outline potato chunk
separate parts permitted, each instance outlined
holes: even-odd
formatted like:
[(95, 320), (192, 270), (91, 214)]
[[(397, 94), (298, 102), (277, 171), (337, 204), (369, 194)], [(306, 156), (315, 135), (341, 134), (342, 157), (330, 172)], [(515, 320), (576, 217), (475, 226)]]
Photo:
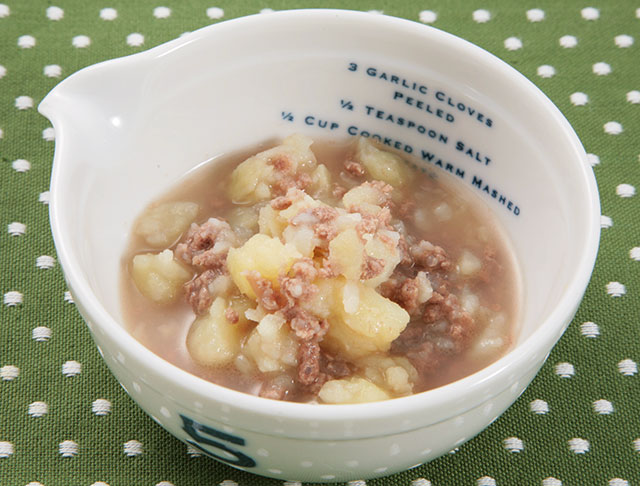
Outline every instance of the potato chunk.
[(296, 366), (297, 362), (297, 343), (286, 323), (286, 321), (280, 313), (268, 314), (263, 317), (258, 325), (251, 333), (248, 338), (244, 347), (244, 352), (257, 366), (260, 371), (265, 372), (284, 371), (289, 368)]
[(357, 208), (359, 212), (363, 212), (371, 214), (376, 214), (380, 211), (382, 206), (389, 202), (389, 197), (377, 184), (364, 183), (351, 189), (343, 196), (342, 201), (345, 208), (349, 210)]
[(327, 199), (330, 194), (331, 184), (331, 175), (327, 167), (323, 164), (319, 164), (311, 175), (311, 183), (308, 189), (309, 193), (315, 198), (323, 200)]
[(207, 314), (198, 318), (193, 322), (186, 341), (188, 351), (194, 361), (204, 366), (222, 366), (232, 361), (239, 352), (244, 332), (244, 326), (239, 323), (230, 323), (225, 316), (225, 311), (228, 306), (226, 300), (218, 296), (211, 306)]
[(347, 404), (371, 402), (385, 400), (391, 398), (385, 391), (369, 381), (365, 379), (357, 377), (351, 377), (347, 379), (331, 380), (326, 382), (322, 387), (318, 395), (321, 402), (329, 404)]
[[(387, 280), (401, 260), (400, 252), (397, 246), (393, 246), (389, 243), (381, 240), (378, 234), (367, 242), (365, 246), (365, 254), (371, 257), (382, 260), (384, 264), (382, 272), (376, 276), (365, 281), (365, 284), (370, 287), (375, 288), (383, 282)], [(383, 234), (389, 237), (389, 241), (397, 240), (398, 236), (395, 232), (388, 231)]]
[(166, 248), (172, 245), (187, 229), (196, 218), (199, 210), (198, 204), (191, 202), (172, 202), (152, 206), (146, 209), (134, 226), (136, 234), (143, 237), (146, 243), (154, 248)]
[(227, 265), (232, 278), (242, 293), (252, 298), (257, 298), (254, 291), (246, 277), (247, 272), (253, 270), (258, 271), (262, 277), (269, 280), (276, 286), (279, 274), (286, 274), (295, 260), (302, 256), (293, 246), (284, 244), (277, 238), (272, 238), (262, 234), (257, 234), (252, 237), (241, 247), (230, 249), (227, 258)]
[(413, 384), (417, 379), (418, 375), (417, 371), (407, 358), (396, 356), (388, 356), (377, 354), (359, 360), (358, 365), (364, 368), (363, 373), (364, 377), (394, 396), (404, 396), (413, 393)]
[(313, 141), (309, 138), (299, 134), (295, 134), (284, 139), (282, 144), (273, 148), (259, 153), (242, 162), (232, 173), (229, 191), (230, 198), (236, 203), (253, 203), (270, 199), (273, 195), (270, 186), (278, 180), (277, 166), (279, 160), (283, 161), (290, 173), (294, 173), (300, 169), (309, 172), (314, 169), (317, 163), (314, 155), (310, 148)]
[(467, 277), (475, 274), (479, 272), (482, 268), (482, 261), (472, 253), (468, 250), (464, 250), (458, 262), (458, 270), (460, 274)]
[(239, 206), (230, 211), (228, 215), (228, 220), (229, 224), (233, 229), (236, 234), (240, 236), (243, 241), (247, 239), (258, 231), (259, 223), (259, 209), (253, 206), (248, 207), (246, 206)]
[(336, 236), (329, 244), (329, 260), (333, 268), (350, 280), (359, 280), (362, 270), (362, 266), (364, 258), (364, 245), (360, 239), (355, 229), (349, 228)]
[(378, 149), (369, 139), (361, 137), (358, 141), (356, 154), (357, 158), (365, 168), (370, 176), (374, 179), (383, 181), (395, 187), (400, 187), (407, 183), (410, 178), (409, 170), (402, 159), (398, 155)]
[(340, 352), (350, 358), (358, 358), (375, 352), (386, 351), (390, 348), (391, 342), (396, 339), (405, 328), (410, 319), (408, 313), (397, 304), (379, 294), (372, 288), (358, 282), (345, 282), (335, 279), (334, 294), (334, 306), (329, 330), (323, 343), (332, 350)]
[(135, 284), (138, 289), (144, 296), (157, 303), (162, 304), (167, 304), (175, 301), (180, 294), (183, 285), (192, 278), (192, 274), (174, 259), (172, 251), (168, 249), (158, 254), (145, 254), (137, 255), (133, 258), (132, 275)]

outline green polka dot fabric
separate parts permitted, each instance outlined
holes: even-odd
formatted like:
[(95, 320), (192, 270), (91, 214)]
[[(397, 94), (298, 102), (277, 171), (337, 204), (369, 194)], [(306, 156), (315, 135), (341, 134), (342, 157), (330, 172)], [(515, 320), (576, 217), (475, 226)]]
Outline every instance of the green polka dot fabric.
[[(0, 5), (0, 293), (0, 486), (132, 486), (277, 485), (296, 486), (301, 484), (257, 477), (206, 458), (163, 431), (133, 403), (105, 367), (67, 290), (52, 240), (48, 219), (49, 181), (56, 135), (47, 120), (35, 111), (39, 101), (62, 79), (90, 64), (144, 50), (206, 25), (245, 15), (308, 6), (296, 0), (187, 0), (52, 0), (13, 0)], [(502, 0), (425, 0), (421, 1), (350, 0), (317, 2), (314, 7), (349, 8), (402, 17), (434, 26), (464, 38), (496, 54), (535, 82), (567, 116), (584, 144), (598, 182), (602, 206), (602, 243), (594, 274), (578, 314), (530, 387), (501, 418), (477, 437), (435, 461), (394, 476), (372, 480), (350, 482), (350, 486), (400, 485), (405, 486), (640, 486), (640, 197), (636, 193), (640, 180), (640, 3), (629, 0), (536, 0), (525, 2)]]

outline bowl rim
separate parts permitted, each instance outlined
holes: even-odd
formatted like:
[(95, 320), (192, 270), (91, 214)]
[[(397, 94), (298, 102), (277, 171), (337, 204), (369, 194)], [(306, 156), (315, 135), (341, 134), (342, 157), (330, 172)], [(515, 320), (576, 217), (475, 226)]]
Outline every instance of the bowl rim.
[[(227, 29), (249, 28), (256, 23), (298, 20), (312, 17), (319, 25), (338, 19), (369, 23), (373, 27), (388, 29), (400, 29), (408, 35), (413, 35), (426, 40), (433, 38), (482, 61), (489, 69), (496, 70), (524, 89), (547, 108), (550, 123), (554, 123), (570, 143), (576, 175), (586, 190), (589, 206), (585, 213), (590, 217), (585, 223), (586, 235), (575, 273), (568, 281), (558, 304), (533, 333), (498, 360), (483, 369), (449, 384), (410, 396), (372, 403), (331, 405), (299, 403), (271, 400), (233, 390), (202, 379), (168, 362), (145, 347), (111, 316), (95, 296), (70, 251), (69, 237), (61, 226), (62, 196), (56, 189), (64, 175), (63, 155), (67, 134), (55, 111), (51, 93), (40, 103), (38, 110), (52, 121), (57, 134), (51, 182), (50, 218), (53, 235), (60, 262), (74, 298), (88, 314), (87, 318), (101, 328), (120, 346), (123, 354), (135, 356), (160, 375), (196, 396), (261, 416), (282, 417), (304, 421), (324, 422), (349, 421), (359, 422), (377, 418), (386, 418), (429, 408), (445, 406), (462, 397), (481, 390), (488, 384), (502, 382), (501, 386), (504, 390), (510, 385), (509, 374), (516, 364), (535, 362), (541, 353), (546, 356), (573, 316), (590, 279), (598, 250), (600, 231), (600, 203), (595, 177), (588, 163), (584, 149), (570, 124), (550, 99), (522, 74), (496, 56), (466, 40), (436, 28), (405, 19), (356, 11), (333, 9), (303, 9), (280, 11), (231, 19), (199, 29), (176, 39), (142, 52), (92, 65), (73, 74), (67, 79), (78, 76), (99, 66), (123, 61), (134, 62), (161, 57), (183, 46), (207, 37), (211, 31), (221, 34)], [(467, 409), (473, 408), (474, 403), (469, 402)], [(452, 411), (450, 416), (460, 414)]]

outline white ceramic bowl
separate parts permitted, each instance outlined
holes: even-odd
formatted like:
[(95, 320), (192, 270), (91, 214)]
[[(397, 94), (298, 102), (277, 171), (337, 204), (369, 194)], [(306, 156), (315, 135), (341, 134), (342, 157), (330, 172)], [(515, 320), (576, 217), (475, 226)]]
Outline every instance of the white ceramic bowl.
[[(347, 11), (285, 11), (238, 19), (207, 27), (142, 53), (88, 67), (64, 80), (42, 101), (39, 110), (52, 121), (57, 137), (52, 181), (51, 220), (58, 255), (74, 299), (108, 365), (132, 398), (164, 428), (210, 455), (243, 470), (289, 480), (338, 481), (391, 474), (435, 458), (475, 436), (504, 411), (528, 385), (574, 315), (592, 271), (599, 239), (599, 202), (594, 178), (579, 140), (559, 110), (527, 79), (486, 51), (437, 29), (395, 18)], [(489, 367), (457, 382), (414, 396), (371, 404), (327, 406), (272, 401), (226, 389), (191, 375), (159, 358), (130, 336), (123, 326), (117, 287), (120, 259), (134, 218), (148, 202), (193, 167), (214, 156), (295, 132), (340, 138), (365, 132), (417, 157), (420, 163), (452, 171), (492, 207), (513, 241), (524, 283), (524, 304), (514, 349)]]

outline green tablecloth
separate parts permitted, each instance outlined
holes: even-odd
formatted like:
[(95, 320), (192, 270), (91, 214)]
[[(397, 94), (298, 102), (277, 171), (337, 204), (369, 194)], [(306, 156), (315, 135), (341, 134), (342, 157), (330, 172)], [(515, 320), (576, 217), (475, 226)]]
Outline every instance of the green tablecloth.
[[(47, 202), (55, 133), (34, 108), (58, 81), (89, 64), (146, 49), (208, 24), (243, 15), (304, 6), (301, 1), (227, 0), (215, 4), (209, 0), (125, 1), (54, 0), (12, 0), (0, 6), (0, 196), (0, 288), (0, 485), (161, 486), (283, 484), (232, 469), (197, 454), (164, 432), (129, 399), (102, 362), (66, 289), (50, 233)], [(474, 42), (499, 56), (531, 79), (557, 104), (575, 128), (589, 154), (599, 186), (603, 210), (601, 250), (592, 280), (577, 316), (532, 385), (500, 419), (478, 437), (436, 461), (392, 477), (366, 481), (367, 485), (442, 486), (576, 485), (640, 486), (640, 383), (636, 364), (640, 359), (640, 197), (635, 195), (640, 179), (640, 3), (628, 0), (510, 2), (506, 0), (413, 0), (404, 2), (352, 0), (317, 3), (312, 6), (354, 8), (425, 22)]]

